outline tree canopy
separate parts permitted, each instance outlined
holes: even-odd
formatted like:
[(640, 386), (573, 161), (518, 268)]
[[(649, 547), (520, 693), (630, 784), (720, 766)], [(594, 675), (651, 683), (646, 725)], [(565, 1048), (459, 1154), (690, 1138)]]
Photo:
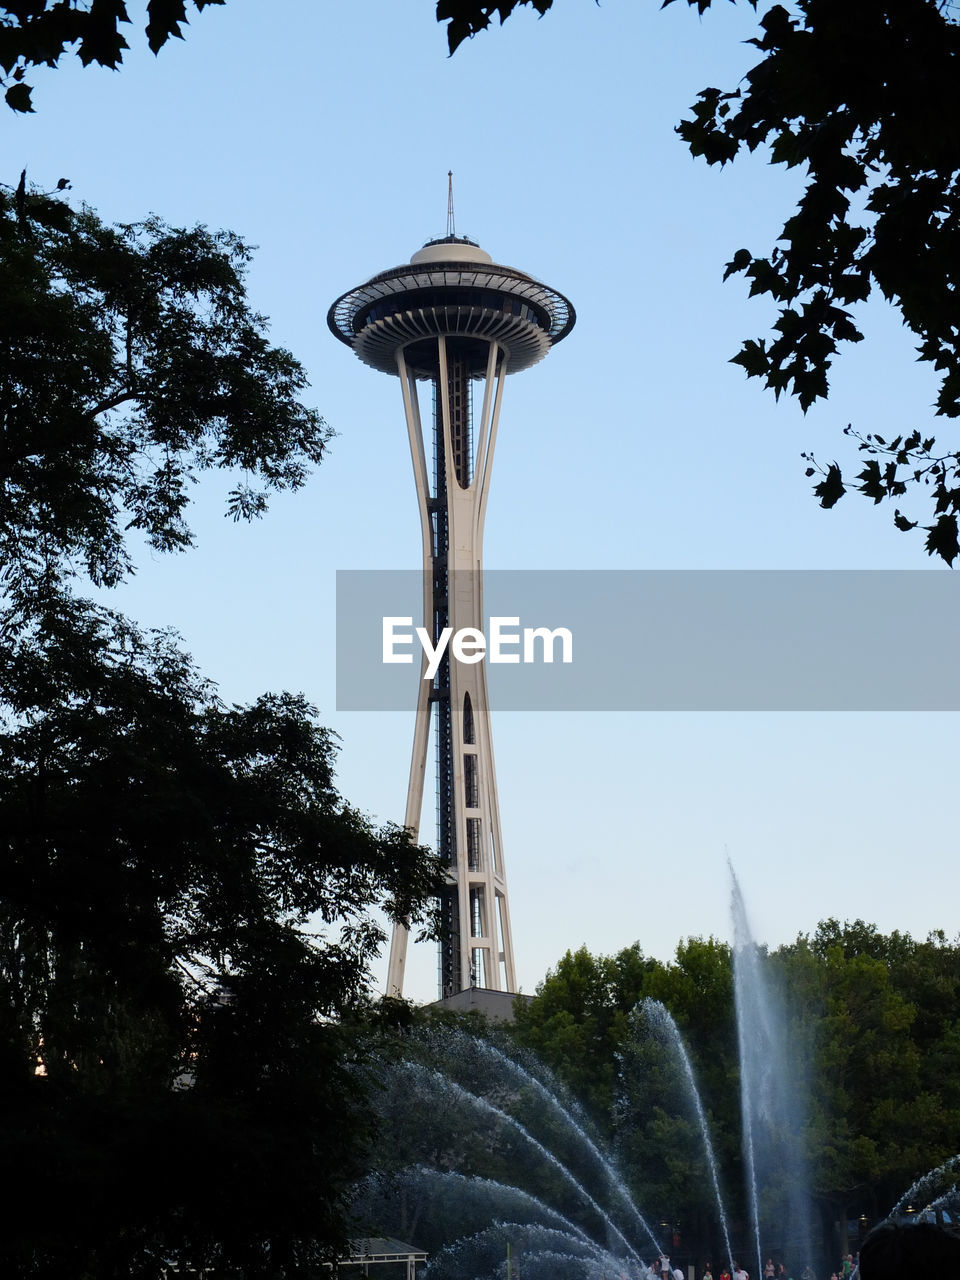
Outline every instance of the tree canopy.
[(0, 336), (5, 353), (0, 369), (0, 556), (9, 589), (25, 591), (84, 570), (96, 584), (114, 585), (132, 569), (125, 533), (138, 529), (157, 550), (183, 549), (192, 539), (184, 516), (198, 472), (217, 467), (237, 477), (228, 508), (234, 519), (255, 517), (265, 510), (268, 490), (297, 489), (321, 457), (330, 433), (318, 413), (299, 400), (307, 382), (303, 368), (290, 353), (267, 342), (267, 322), (246, 301), (244, 274), (251, 250), (232, 232), (167, 227), (157, 216), (135, 224), (109, 227), (88, 207), (73, 208), (62, 190), (49, 194), (29, 188), (23, 174), (16, 189), (0, 187)]
[[(789, 1046), (810, 1065), (806, 1086), (806, 1131), (815, 1197), (826, 1229), (862, 1214), (872, 1222), (882, 1217), (918, 1176), (942, 1164), (960, 1148), (960, 1110), (954, 1070), (960, 1024), (960, 946), (938, 933), (921, 942), (899, 933), (884, 935), (863, 920), (843, 923), (831, 919), (760, 960), (772, 986), (783, 993)], [(533, 1001), (517, 1010), (516, 1033), (585, 1103), (618, 1150), (621, 1165), (643, 1211), (687, 1224), (686, 1247), (719, 1256), (715, 1213), (701, 1139), (680, 1066), (669, 1045), (650, 1033), (642, 1002), (656, 999), (672, 1014), (684, 1041), (712, 1134), (724, 1194), (735, 1221), (745, 1215), (743, 1157), (740, 1136), (739, 1072), (731, 952), (724, 943), (695, 938), (680, 943), (670, 964), (643, 958), (637, 944), (612, 957), (568, 952), (538, 987)]]
[(4, 1117), (0, 1146), (10, 1213), (0, 1252), (9, 1275), (130, 1275), (175, 1260), (198, 1267), (227, 1263), (284, 1273), (345, 1247), (343, 1213), (348, 1184), (361, 1173), (367, 1117), (342, 1026), (368, 1006), (368, 965), (385, 940), (381, 907), (391, 915), (423, 921), (442, 874), (433, 858), (396, 827), (378, 828), (342, 800), (333, 783), (334, 739), (301, 696), (265, 695), (249, 706), (223, 706), (168, 633), (146, 633), (104, 608), (62, 595), (0, 650), (0, 831), (0, 1066)]
[[(842, 345), (863, 339), (855, 307), (876, 292), (896, 308), (916, 341), (918, 357), (941, 375), (934, 414), (951, 420), (960, 417), (960, 333), (956, 315), (960, 268), (960, 140), (951, 124), (960, 110), (960, 31), (954, 5), (942, 0), (800, 0), (790, 8), (775, 3), (764, 9), (753, 44), (761, 56), (738, 87), (704, 89), (678, 132), (694, 154), (721, 166), (766, 145), (772, 163), (803, 168), (808, 182), (795, 210), (785, 220), (776, 244), (765, 255), (743, 247), (733, 254), (724, 274), (744, 274), (752, 295), (769, 295), (779, 308), (770, 336), (747, 340), (732, 360), (775, 393), (794, 395), (804, 409), (828, 395), (830, 368)], [(930, 426), (909, 421), (879, 435), (873, 425), (850, 424), (845, 430), (860, 451), (862, 468), (853, 481), (845, 481), (842, 465), (803, 454), (821, 506), (832, 507), (850, 486), (876, 504), (892, 499), (896, 527), (907, 532), (923, 522), (926, 550), (952, 564), (959, 554), (960, 450), (939, 443)], [(446, 23), (450, 50), (488, 26), (495, 14), (503, 21), (522, 3), (546, 14), (554, 0), (438, 0), (437, 19)], [(713, 0), (688, 0), (702, 15)], [(899, 500), (913, 504), (905, 514)]]
[(227, 513), (248, 518), (265, 509), (267, 489), (297, 488), (322, 455), (328, 431), (317, 413), (300, 403), (306, 375), (290, 353), (271, 346), (244, 290), (247, 248), (233, 233), (170, 228), (156, 218), (112, 228), (62, 194), (30, 190), (24, 179), (0, 192), (0, 567), (0, 1110), (0, 1167), (11, 1190), (0, 1258), (10, 1276), (150, 1275), (169, 1265), (229, 1265), (281, 1275), (326, 1260), (346, 1247), (346, 1190), (362, 1170), (369, 1117), (353, 1062), (352, 1020), (370, 1015), (369, 964), (385, 940), (384, 915), (429, 927), (442, 869), (398, 827), (379, 827), (345, 803), (334, 785), (335, 739), (302, 695), (268, 692), (248, 706), (225, 706), (170, 632), (144, 632), (127, 618), (75, 594), (85, 578), (111, 586), (132, 571), (131, 529), (163, 552), (190, 544), (185, 515), (192, 481), (212, 467), (235, 477)]

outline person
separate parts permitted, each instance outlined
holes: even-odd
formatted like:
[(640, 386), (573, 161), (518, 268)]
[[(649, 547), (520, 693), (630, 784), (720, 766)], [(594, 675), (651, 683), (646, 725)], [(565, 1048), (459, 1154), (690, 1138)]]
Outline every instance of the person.
[(736, 1263), (734, 1265), (733, 1280), (749, 1280), (749, 1276), (746, 1270)]
[(713, 1280), (712, 1270), (710, 1262), (707, 1262), (705, 1268), (703, 1276), (703, 1280)]
[(731, 1274), (729, 1266), (725, 1265), (722, 1268), (720, 1280), (732, 1280)]
[(763, 1270), (764, 1280), (774, 1280), (775, 1274), (775, 1268), (772, 1258), (768, 1258)]

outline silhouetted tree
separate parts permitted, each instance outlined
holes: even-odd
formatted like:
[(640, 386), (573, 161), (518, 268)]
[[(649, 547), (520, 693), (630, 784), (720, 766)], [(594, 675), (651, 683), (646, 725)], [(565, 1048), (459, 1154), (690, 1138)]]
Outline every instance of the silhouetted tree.
[(168, 634), (144, 633), (102, 608), (63, 596), (41, 608), (0, 653), (0, 1090), (0, 1162), (8, 1205), (0, 1252), (7, 1275), (153, 1275), (166, 1260), (288, 1273), (343, 1249), (345, 1188), (362, 1170), (368, 1121), (343, 1024), (368, 1006), (368, 964), (384, 940), (381, 906), (390, 916), (421, 920), (441, 878), (438, 863), (397, 827), (377, 829), (339, 797), (333, 782), (334, 741), (301, 697), (268, 694), (249, 707), (225, 707)]
[(30, 191), (25, 178), (0, 192), (0, 1170), (8, 1190), (0, 1262), (9, 1276), (154, 1276), (170, 1262), (290, 1275), (344, 1250), (346, 1188), (364, 1168), (369, 1116), (354, 1063), (353, 1020), (369, 1016), (368, 965), (384, 941), (384, 916), (424, 922), (443, 876), (436, 859), (396, 827), (378, 828), (342, 800), (334, 784), (335, 739), (300, 695), (266, 694), (248, 707), (225, 707), (170, 633), (144, 633), (122, 616), (70, 593), (83, 576), (111, 586), (133, 570), (126, 532), (133, 527), (162, 552), (190, 544), (185, 515), (190, 483), (205, 468), (239, 474), (227, 509), (236, 518), (258, 515), (270, 489), (296, 489), (321, 457), (328, 432), (318, 413), (299, 402), (306, 375), (291, 354), (270, 345), (243, 289), (248, 250), (233, 233), (167, 228), (158, 218), (114, 228), (60, 194)]
[(251, 252), (233, 232), (170, 228), (153, 215), (140, 223), (110, 227), (88, 208), (73, 209), (63, 194), (30, 190), (22, 176), (17, 190), (0, 187), (0, 555), (6, 590), (25, 598), (81, 570), (99, 584), (114, 585), (132, 568), (124, 534), (130, 528), (141, 531), (152, 547), (163, 551), (188, 547), (192, 538), (184, 518), (194, 477), (207, 468), (231, 469), (239, 476), (228, 503), (233, 518), (251, 518), (264, 511), (269, 490), (297, 489), (321, 457), (330, 432), (316, 411), (300, 403), (307, 375), (292, 354), (267, 342), (265, 318), (249, 307), (243, 274)]

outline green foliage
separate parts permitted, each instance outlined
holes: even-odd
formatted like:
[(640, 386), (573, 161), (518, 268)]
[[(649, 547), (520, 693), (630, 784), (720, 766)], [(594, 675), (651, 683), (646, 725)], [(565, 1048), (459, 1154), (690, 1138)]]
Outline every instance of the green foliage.
[(368, 964), (385, 939), (377, 908), (421, 920), (443, 876), (437, 862), (396, 827), (377, 829), (339, 797), (333, 782), (334, 739), (299, 696), (266, 694), (250, 707), (224, 707), (168, 634), (144, 633), (108, 610), (61, 596), (34, 611), (0, 653), (0, 831), (0, 1072), (4, 1117), (0, 1146), (10, 1213), (0, 1252), (9, 1275), (132, 1274), (165, 1258), (286, 1270), (321, 1258), (343, 1244), (345, 1190), (361, 1168), (366, 1116), (337, 1021), (366, 1009)]
[(637, 1202), (652, 1220), (684, 1224), (685, 1229), (709, 1219), (711, 1207), (709, 1174), (701, 1133), (681, 1064), (673, 1045), (649, 1027), (640, 1007), (634, 1014), (628, 1038), (619, 1052), (619, 1104), (616, 1109), (616, 1146), (619, 1164), (627, 1176)]
[(134, 528), (158, 551), (190, 545), (185, 515), (191, 485), (206, 468), (238, 473), (227, 514), (250, 519), (266, 507), (266, 491), (298, 488), (330, 435), (320, 417), (298, 400), (307, 380), (297, 360), (265, 340), (266, 321), (249, 307), (243, 283), (250, 251), (233, 233), (168, 228), (157, 218), (109, 228), (89, 208), (73, 209), (60, 194), (29, 191), (23, 174), (16, 190), (0, 191), (0, 295), (4, 348), (0, 371), (0, 557), (4, 575), (0, 617), (0, 901), (0, 1167), (13, 1191), (0, 1257), (10, 1276), (150, 1275), (167, 1262), (287, 1274), (343, 1251), (347, 1190), (363, 1167), (369, 1118), (345, 1024), (369, 1014), (369, 963), (386, 940), (381, 914), (425, 924), (443, 875), (435, 859), (398, 828), (377, 828), (343, 801), (334, 784), (335, 740), (301, 696), (267, 693), (249, 707), (225, 707), (169, 633), (144, 633), (116, 613), (73, 597), (68, 586), (82, 574), (109, 586), (133, 571), (126, 533)]
[[(0, 6), (0, 87), (6, 87), (5, 99), (11, 108), (23, 112), (32, 111), (31, 88), (24, 79), (29, 68), (41, 65), (55, 67), (69, 46), (76, 46), (74, 51), (84, 66), (95, 64), (116, 69), (122, 64), (124, 50), (130, 48), (120, 28), (131, 23), (124, 0), (20, 0)], [(188, 23), (185, 0), (147, 0), (145, 32), (150, 50), (156, 54), (171, 37), (182, 38), (181, 26)], [(193, 0), (193, 6), (199, 11), (212, 4), (223, 4), (226, 0)]]
[[(709, 1126), (735, 1249), (750, 1237), (740, 1134), (740, 1088), (731, 950), (713, 938), (681, 941), (671, 963), (648, 960), (637, 944), (613, 956), (594, 956), (584, 948), (565, 954), (528, 1004), (518, 1004), (512, 1037), (522, 1045), (518, 1068), (505, 1063), (519, 1055), (503, 1043), (504, 1029), (429, 1020), (398, 1041), (385, 1041), (376, 1096), (382, 1126), (376, 1177), (366, 1185), (357, 1207), (366, 1227), (416, 1234), (435, 1250), (462, 1239), (449, 1264), (460, 1274), (493, 1268), (503, 1251), (482, 1268), (467, 1259), (493, 1216), (513, 1222), (544, 1221), (557, 1210), (601, 1241), (606, 1225), (572, 1184), (529, 1140), (542, 1143), (617, 1220), (622, 1205), (594, 1154), (535, 1083), (544, 1066), (525, 1072), (522, 1050), (530, 1046), (556, 1077), (546, 1081), (594, 1143), (600, 1128), (612, 1139), (619, 1167), (644, 1218), (676, 1256), (725, 1259), (713, 1192), (697, 1116), (677, 1048), (650, 1000), (664, 1004), (680, 1029)], [(916, 1177), (960, 1148), (956, 1054), (960, 1039), (960, 948), (937, 933), (921, 943), (899, 932), (884, 936), (871, 924), (825, 920), (812, 935), (759, 957), (772, 986), (786, 994), (786, 1046), (809, 1116), (803, 1140), (812, 1164), (815, 1201), (830, 1239), (836, 1222), (863, 1214), (880, 1219)], [(761, 1189), (761, 1215), (781, 1224), (790, 1189), (773, 1174)], [(589, 1119), (568, 1098), (584, 1100)]]
[[(710, 1256), (722, 1257), (722, 1244), (717, 1233), (712, 1188), (700, 1126), (680, 1056), (670, 1038), (651, 1025), (641, 1005), (633, 1012), (628, 1037), (619, 1050), (616, 1119), (616, 1141), (619, 1160), (645, 1211), (682, 1228), (681, 1239), (691, 1249), (697, 1240)], [(665, 1006), (680, 1031), (703, 1104), (721, 1174), (728, 1212), (737, 1210), (741, 1180), (739, 1176), (739, 1120), (736, 1033), (730, 948), (714, 939), (690, 938), (678, 944), (674, 964), (652, 964), (646, 976), (644, 996)]]
[(266, 320), (249, 307), (243, 286), (250, 250), (231, 232), (170, 228), (153, 215), (138, 224), (107, 227), (90, 208), (73, 209), (62, 196), (29, 190), (23, 175), (16, 191), (0, 189), (0, 429), (0, 555), (8, 590), (28, 594), (82, 569), (97, 583), (112, 585), (132, 571), (125, 531), (140, 530), (152, 547), (164, 551), (188, 547), (192, 538), (184, 518), (193, 481), (206, 468), (230, 469), (242, 476), (230, 497), (229, 513), (236, 520), (261, 514), (268, 490), (297, 489), (321, 457), (330, 434), (319, 415), (299, 402), (307, 377), (293, 355), (266, 342)]
[(811, 1091), (813, 1140), (811, 1150), (814, 1175), (822, 1192), (837, 1203), (874, 1215), (878, 1203), (891, 1203), (919, 1174), (939, 1164), (960, 1147), (960, 1111), (952, 1071), (943, 1069), (955, 1048), (960, 1002), (960, 949), (937, 934), (921, 944), (899, 932), (886, 936), (860, 920), (844, 925), (832, 919), (821, 923), (814, 935), (780, 951), (775, 959), (783, 968), (790, 1005), (815, 1026), (815, 1086)]
[(629, 1013), (645, 993), (644, 978), (654, 962), (645, 960), (637, 944), (612, 957), (593, 957), (584, 946), (574, 953), (569, 950), (538, 987), (536, 998), (528, 1004), (517, 1003), (515, 1019), (518, 1042), (538, 1055), (587, 1107), (596, 1120), (609, 1131), (616, 1080), (615, 1053), (626, 1037)]
[(739, 1175), (739, 1107), (731, 960), (729, 948), (713, 939), (690, 938), (678, 944), (675, 963), (665, 964), (645, 957), (637, 943), (612, 957), (593, 956), (584, 948), (566, 955), (541, 983), (531, 1004), (517, 1007), (515, 1033), (521, 1044), (535, 1052), (586, 1107), (597, 1126), (614, 1142), (619, 1163), (646, 1217), (681, 1224), (687, 1243), (710, 1238), (715, 1217), (699, 1127), (674, 1048), (644, 1034), (638, 1007), (647, 998), (661, 1002), (671, 1012), (683, 1035), (704, 1102), (732, 1205), (743, 1182)]
[[(785, 995), (788, 1043), (796, 1064), (809, 1064), (802, 1084), (808, 1115), (806, 1138), (815, 1191), (827, 1223), (865, 1213), (873, 1220), (883, 1215), (916, 1177), (960, 1150), (960, 1097), (955, 1068), (960, 1040), (960, 943), (949, 944), (941, 933), (919, 942), (902, 933), (883, 935), (871, 924), (826, 920), (814, 932), (764, 958), (763, 963)], [(674, 1049), (632, 1007), (648, 996), (668, 1008), (681, 1032), (708, 1119), (727, 1205), (735, 1220), (744, 1214), (736, 1026), (730, 948), (714, 940), (694, 938), (681, 943), (671, 965), (644, 959), (637, 945), (615, 957), (595, 957), (585, 950), (567, 954), (541, 984), (531, 1005), (518, 1012), (516, 1031), (592, 1109), (614, 1140), (621, 1164), (644, 1212), (684, 1224), (683, 1236), (719, 1257), (715, 1215), (702, 1145)], [(627, 970), (632, 980), (617, 980)]]

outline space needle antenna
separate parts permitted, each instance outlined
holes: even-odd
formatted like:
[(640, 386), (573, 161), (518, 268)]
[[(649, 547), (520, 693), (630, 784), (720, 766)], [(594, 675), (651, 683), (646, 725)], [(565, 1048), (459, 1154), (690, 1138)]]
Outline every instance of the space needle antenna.
[(452, 169), (448, 173), (448, 199), (446, 235), (451, 238), (456, 236), (455, 228), (454, 207), (452, 173)]

